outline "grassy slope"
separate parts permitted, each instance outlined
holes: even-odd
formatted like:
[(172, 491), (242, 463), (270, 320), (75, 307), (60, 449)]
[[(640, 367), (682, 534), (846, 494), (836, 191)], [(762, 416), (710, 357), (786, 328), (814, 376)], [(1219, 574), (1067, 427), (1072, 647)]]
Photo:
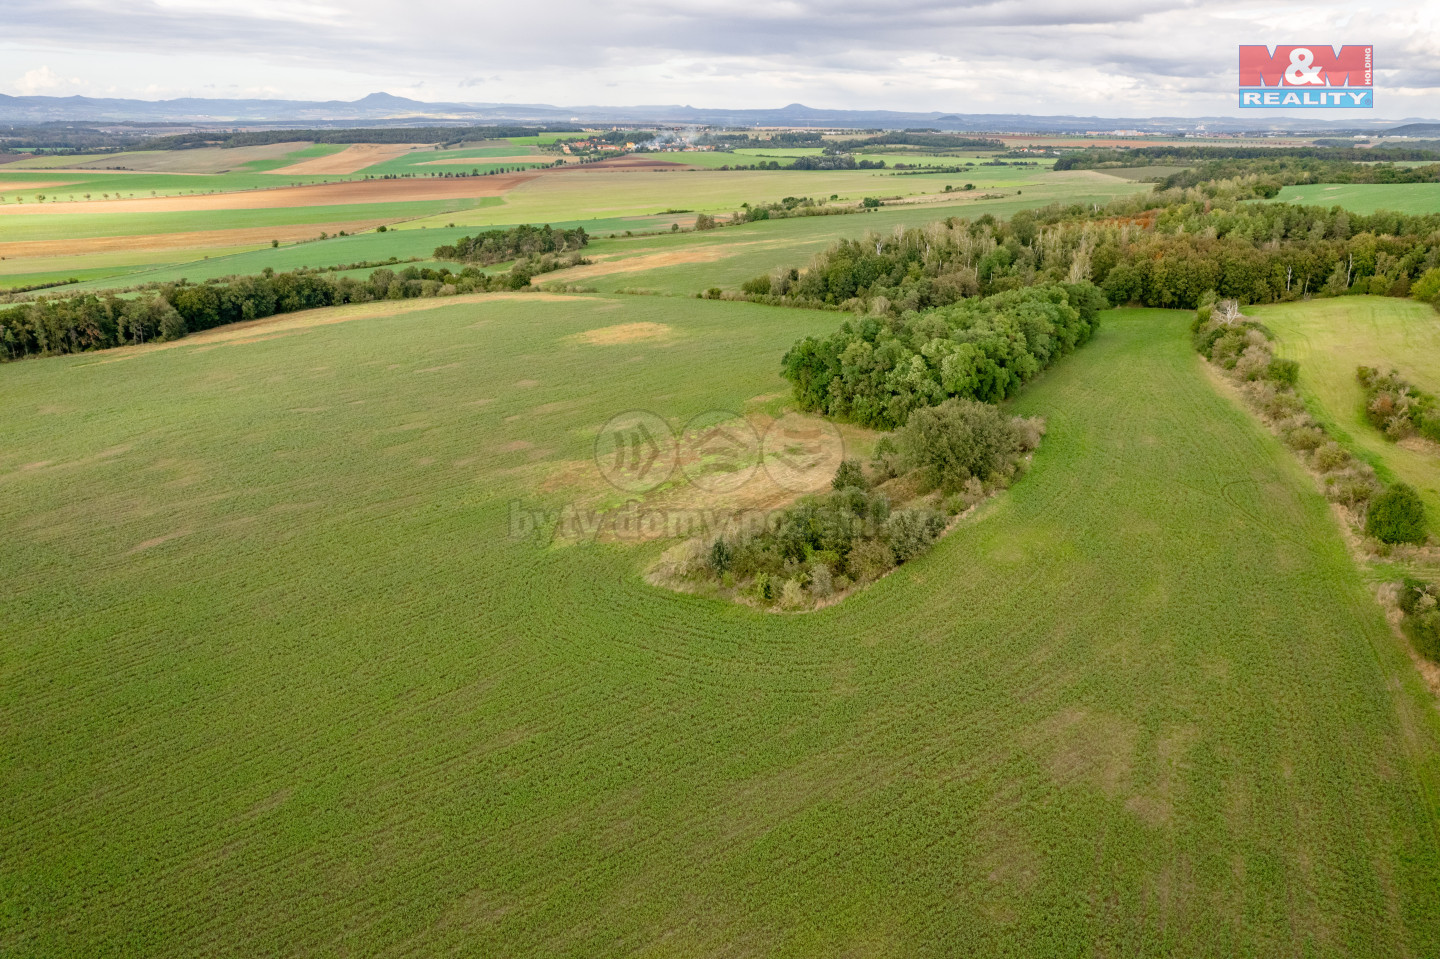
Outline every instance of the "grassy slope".
[(1309, 302), (1247, 308), (1278, 335), (1282, 354), (1301, 362), (1301, 388), (1317, 402), (1327, 420), (1347, 436), (1347, 441), (1379, 469), (1387, 480), (1399, 479), (1416, 486), (1425, 500), (1432, 528), (1440, 534), (1440, 458), (1431, 453), (1403, 448), (1387, 440), (1363, 415), (1364, 395), (1354, 373), (1358, 365), (1397, 369), (1419, 388), (1440, 396), (1440, 316), (1429, 306), (1406, 300), (1365, 296), (1317, 300)]
[(1440, 212), (1440, 184), (1428, 183), (1424, 184), (1367, 184), (1288, 186), (1282, 189), (1274, 202), (1287, 202), (1328, 207), (1337, 205), (1353, 212), (1369, 214), (1383, 209), (1415, 214)]
[[(1434, 710), (1346, 555), (1326, 507), (1288, 454), (1205, 382), (1179, 313), (1115, 312), (1097, 341), (1032, 386), (1019, 408), (1048, 416), (1051, 430), (1030, 474), (978, 521), (861, 596), (816, 616), (776, 616), (653, 590), (638, 575), (655, 548), (543, 548), (507, 537), (512, 506), (559, 508), (567, 494), (544, 480), (588, 459), (595, 430), (612, 412), (641, 406), (677, 421), (780, 389), (776, 359), (794, 337), (832, 327), (833, 315), (718, 302), (599, 297), (458, 304), (247, 342), (44, 360), (0, 367), (7, 440), (0, 447), (0, 582), (0, 738), (0, 949), (9, 954), (495, 953), (594, 956), (654, 949), (667, 954), (1433, 954), (1440, 946)], [(595, 348), (565, 338), (580, 330), (638, 320), (672, 324), (672, 340)]]

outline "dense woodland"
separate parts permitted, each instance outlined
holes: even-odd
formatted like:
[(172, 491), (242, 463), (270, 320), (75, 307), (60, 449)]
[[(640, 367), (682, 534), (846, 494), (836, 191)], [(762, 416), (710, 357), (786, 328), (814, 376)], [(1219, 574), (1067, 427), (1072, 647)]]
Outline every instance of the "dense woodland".
[(1044, 369), (1089, 340), (1097, 328), (1099, 311), (1107, 305), (1103, 296), (1088, 281), (1067, 285), (1043, 285), (967, 300), (922, 312), (908, 311), (899, 316), (870, 316), (848, 321), (831, 335), (801, 339), (782, 359), (782, 368), (800, 407), (877, 428), (893, 428), (906, 422), (913, 411), (955, 398), (993, 402), (1004, 400)]
[(952, 219), (885, 235), (841, 241), (813, 259), (806, 269), (782, 268), (744, 283), (743, 293), (759, 302), (897, 313), (947, 305), (965, 298), (1046, 283), (1093, 281), (1114, 304), (1194, 309), (1208, 290), (1247, 304), (1351, 293), (1409, 296), (1413, 282), (1440, 264), (1440, 215), (1357, 214), (1334, 208), (1238, 202), (1192, 189), (1117, 200), (1103, 209), (1059, 205), (1016, 213), (1006, 222), (987, 215), (972, 221)]

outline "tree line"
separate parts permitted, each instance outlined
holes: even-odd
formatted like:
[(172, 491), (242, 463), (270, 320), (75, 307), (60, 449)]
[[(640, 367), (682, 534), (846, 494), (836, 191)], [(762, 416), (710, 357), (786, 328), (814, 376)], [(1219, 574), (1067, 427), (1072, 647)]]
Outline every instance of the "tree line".
[(1404, 296), (1426, 271), (1440, 266), (1440, 215), (1358, 214), (1335, 208), (1238, 202), (1236, 196), (1211, 196), (1204, 190), (1177, 190), (1122, 199), (1103, 207), (1057, 205), (1016, 213), (1006, 222), (987, 214), (972, 221), (949, 219), (922, 227), (837, 242), (802, 270), (783, 267), (742, 284), (742, 294), (756, 301), (784, 305), (896, 313), (947, 305), (967, 297), (982, 296), (1039, 284), (1090, 281), (1100, 287), (1112, 304), (1194, 309), (1207, 291), (1248, 304), (1352, 293)]
[(331, 277), (311, 272), (266, 273), (219, 282), (166, 284), (125, 299), (115, 293), (45, 299), (0, 310), (0, 357), (11, 360), (34, 356), (59, 355), (176, 339), (211, 328), (275, 315), (344, 304), (526, 289), (536, 275), (585, 262), (576, 249), (566, 253), (536, 253), (517, 263), (508, 271), (488, 275), (473, 265), (454, 273), (449, 269), (411, 266), (397, 272), (386, 268), (374, 270), (368, 278)]
[(434, 257), (439, 260), (489, 265), (523, 257), (571, 252), (582, 249), (589, 243), (589, 237), (583, 227), (554, 229), (547, 224), (539, 228), (526, 224), (506, 230), (490, 230), (472, 237), (464, 235), (452, 245), (441, 245), (434, 250)]
[(1306, 159), (1333, 162), (1415, 161), (1440, 160), (1440, 153), (1429, 143), (1421, 145), (1387, 146), (1370, 148), (1321, 146), (1301, 147), (1215, 146), (1157, 146), (1122, 149), (1093, 147), (1064, 154), (1055, 161), (1054, 169), (1063, 170), (1123, 167), (1190, 165), (1217, 161), (1288, 160)]

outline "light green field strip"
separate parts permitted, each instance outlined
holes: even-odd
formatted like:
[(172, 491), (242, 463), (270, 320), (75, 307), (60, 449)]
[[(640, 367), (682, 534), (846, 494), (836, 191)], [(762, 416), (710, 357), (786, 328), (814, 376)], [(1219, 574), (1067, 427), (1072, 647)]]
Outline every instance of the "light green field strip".
[(1274, 201), (1327, 207), (1340, 206), (1353, 212), (1366, 214), (1384, 210), (1415, 214), (1440, 212), (1440, 183), (1417, 184), (1328, 184), (1284, 187)]
[(1317, 403), (1326, 421), (1338, 428), (1352, 447), (1378, 468), (1387, 480), (1401, 480), (1416, 487), (1425, 501), (1431, 529), (1440, 535), (1440, 457), (1432, 449), (1403, 447), (1386, 439), (1364, 416), (1364, 395), (1354, 373), (1359, 365), (1399, 370), (1404, 378), (1425, 391), (1440, 396), (1440, 314), (1427, 305), (1391, 297), (1344, 297), (1299, 303), (1246, 308), (1277, 334), (1282, 355), (1300, 362), (1300, 388)]
[(178, 212), (17, 216), (0, 218), (0, 241), (34, 241), (72, 238), (134, 236), (298, 224), (325, 223), (432, 216), (494, 203), (498, 198), (488, 197), (382, 203)]
[[(548, 173), (525, 182), (506, 195), (504, 209), (487, 209), (456, 216), (456, 223), (473, 226), (500, 223), (572, 222), (628, 215), (654, 214), (669, 208), (728, 215), (743, 203), (774, 202), (788, 195), (827, 198), (836, 193), (842, 201), (857, 202), (865, 196), (910, 196), (943, 192), (947, 184), (959, 189), (968, 181), (977, 184), (973, 197), (955, 197), (953, 203), (1004, 203), (975, 199), (987, 192), (1003, 193), (1012, 200), (1017, 189), (1023, 192), (1022, 206), (1039, 206), (1059, 199), (1103, 197), (1102, 202), (1114, 197), (1151, 189), (1149, 184), (1132, 183), (1090, 171), (1049, 172), (1014, 168), (982, 168), (975, 174), (896, 175), (888, 171), (622, 171)], [(439, 225), (433, 218), (416, 224)]]
[[(1186, 313), (1111, 312), (1097, 340), (1039, 379), (1015, 409), (1047, 416), (1049, 431), (1030, 472), (983, 515), (868, 591), (818, 615), (780, 616), (658, 591), (640, 573), (660, 547), (545, 547), (511, 536), (523, 509), (558, 509), (591, 483), (595, 432), (616, 411), (649, 408), (673, 424), (783, 391), (777, 359), (796, 337), (833, 328), (835, 315), (693, 299), (520, 296), (249, 337), (2, 366), (0, 645), (0, 948), (8, 955), (340, 953), (610, 956), (656, 947), (670, 955), (1431, 955), (1440, 950), (1440, 842), (1436, 834), (1437, 712), (1350, 560), (1327, 508), (1293, 458), (1207, 381), (1188, 343)], [(662, 340), (590, 347), (574, 334), (636, 321), (669, 326)]]

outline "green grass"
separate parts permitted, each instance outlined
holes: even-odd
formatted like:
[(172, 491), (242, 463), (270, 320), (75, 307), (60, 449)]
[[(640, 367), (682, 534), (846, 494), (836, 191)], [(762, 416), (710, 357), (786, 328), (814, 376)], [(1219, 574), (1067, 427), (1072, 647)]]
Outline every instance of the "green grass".
[(1274, 201), (1329, 207), (1340, 206), (1350, 211), (1365, 214), (1386, 210), (1415, 214), (1440, 212), (1440, 184), (1425, 183), (1421, 184), (1353, 184), (1339, 185), (1327, 184), (1284, 187)]
[(1367, 296), (1324, 299), (1300, 303), (1246, 308), (1276, 333), (1282, 355), (1300, 362), (1300, 388), (1327, 423), (1334, 426), (1352, 448), (1375, 466), (1386, 481), (1402, 480), (1416, 487), (1425, 501), (1431, 529), (1440, 535), (1440, 457), (1431, 452), (1404, 448), (1386, 439), (1364, 416), (1364, 393), (1354, 374), (1359, 365), (1398, 370), (1418, 388), (1440, 396), (1440, 314), (1427, 305), (1408, 300)]
[(342, 204), (321, 206), (135, 213), (44, 214), (8, 217), (3, 220), (5, 241), (31, 241), (91, 237), (138, 236), (196, 231), (211, 231), (254, 227), (338, 223), (360, 221), (442, 216), (448, 212), (499, 204), (492, 197), (361, 204)]
[[(1047, 416), (1050, 430), (1031, 470), (1013, 489), (919, 560), (836, 608), (808, 616), (776, 616), (654, 589), (640, 575), (659, 547), (544, 547), (508, 536), (515, 509), (558, 509), (589, 481), (594, 433), (613, 412), (647, 408), (675, 423), (782, 391), (777, 358), (796, 337), (833, 328), (833, 314), (687, 299), (486, 300), (299, 330), (277, 338), (27, 362), (2, 366), (0, 613), (0, 950), (9, 955), (624, 955), (1430, 955), (1440, 951), (1437, 713), (1348, 556), (1327, 508), (1291, 456), (1205, 380), (1180, 313), (1112, 312), (1097, 340), (1033, 384), (1015, 409)], [(628, 322), (667, 323), (673, 336), (654, 342), (587, 347), (573, 333)]]

